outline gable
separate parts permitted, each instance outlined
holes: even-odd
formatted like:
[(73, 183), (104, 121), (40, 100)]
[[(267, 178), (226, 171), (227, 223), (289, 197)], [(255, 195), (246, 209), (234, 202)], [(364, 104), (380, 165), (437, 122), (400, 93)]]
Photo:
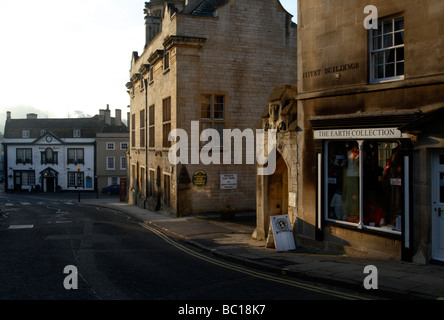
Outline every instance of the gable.
[(47, 133), (42, 136), (34, 141), (33, 144), (40, 145), (59, 145), (64, 143), (57, 137), (53, 134), (49, 132), (50, 133)]

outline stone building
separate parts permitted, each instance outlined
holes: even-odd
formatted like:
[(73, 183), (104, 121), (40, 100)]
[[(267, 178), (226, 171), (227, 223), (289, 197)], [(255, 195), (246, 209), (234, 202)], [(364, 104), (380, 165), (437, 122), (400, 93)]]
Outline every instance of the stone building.
[(111, 117), (109, 107), (107, 105), (107, 109), (98, 111), (100, 119), (105, 124), (98, 127), (96, 135), (96, 145), (95, 149), (96, 153), (97, 183), (97, 187), (99, 191), (106, 187), (113, 185), (120, 185), (121, 179), (127, 177), (127, 157), (126, 153), (128, 149), (129, 141), (129, 133), (128, 128), (122, 121), (122, 116), (120, 108), (115, 110), (115, 117)]
[[(219, 142), (208, 151), (207, 139), (202, 134), (211, 129), (222, 137), (224, 129), (255, 130), (259, 127), (264, 105), (274, 88), (297, 82), (297, 27), (291, 22), (292, 17), (277, 0), (213, 0), (157, 1), (146, 2), (146, 45), (142, 54), (133, 53), (131, 64), (130, 79), (127, 86), (130, 97), (130, 149), (128, 161), (129, 171), (129, 190), (128, 201), (147, 208), (172, 210), (177, 216), (192, 214), (241, 210), (256, 210), (256, 165), (247, 163), (245, 154), (242, 162), (234, 164), (222, 161), (223, 156), (234, 148), (222, 148), (223, 142), (216, 138), (213, 143)], [(169, 133), (175, 129), (187, 134), (187, 143), (174, 135), (175, 140), (188, 146), (179, 154), (187, 160), (176, 163), (171, 162), (168, 155), (173, 142), (169, 140)], [(201, 159), (202, 152), (214, 161), (209, 164)], [(215, 156), (219, 150), (221, 154), (218, 161)]]
[(441, 0), (413, 1), (371, 1), (372, 7), (367, 7), (369, 1), (354, 1), (298, 0), (298, 84), (297, 107), (298, 122), (297, 141), (297, 208), (293, 218), (297, 243), (321, 249), (363, 255), (377, 254), (425, 264), (431, 260), (444, 260), (444, 133), (442, 125), (444, 110), (444, 65), (441, 61), (444, 43), (439, 30), (443, 29), (444, 4)]

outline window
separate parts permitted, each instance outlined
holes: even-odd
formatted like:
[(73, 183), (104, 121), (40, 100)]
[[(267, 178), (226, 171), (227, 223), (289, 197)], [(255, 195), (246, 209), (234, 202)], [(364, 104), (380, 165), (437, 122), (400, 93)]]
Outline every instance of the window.
[(121, 142), (120, 145), (120, 150), (127, 150), (128, 148), (128, 143), (126, 142)]
[(214, 129), (218, 131), (220, 138), (219, 142), (216, 141), (216, 145), (221, 146), (223, 145), (223, 132), (225, 125), (224, 121), (225, 111), (225, 97), (222, 95), (202, 95), (201, 100), (201, 131), (204, 131), (206, 129)]
[(115, 170), (115, 157), (111, 156), (110, 157), (106, 157), (106, 169), (109, 170)]
[(170, 131), (171, 133), (171, 97), (169, 97), (163, 100), (163, 148), (167, 148), (171, 147), (171, 140), (170, 142), (168, 138)]
[(135, 134), (135, 114), (132, 114), (131, 117), (131, 145), (134, 149), (135, 147), (135, 137), (136, 139)]
[(30, 130), (28, 129), (22, 129), (22, 138), (26, 139), (29, 138), (30, 138)]
[(149, 146), (150, 148), (154, 148), (155, 146), (155, 106), (153, 105), (149, 107)]
[(397, 141), (376, 141), (332, 141), (327, 143), (326, 174), (325, 188), (327, 211), (327, 220), (349, 224), (358, 224), (364, 227), (398, 234), (401, 230), (401, 224), (404, 213), (404, 184), (406, 180), (404, 169), (404, 158), (401, 154), (401, 144)]
[(380, 82), (388, 80), (400, 80), (404, 78), (404, 17), (390, 17), (392, 18), (380, 19), (379, 21), (377, 30), (370, 29), (370, 42), (371, 54), (370, 61), (371, 68), (370, 73), (372, 82)]
[(126, 170), (127, 168), (127, 158), (125, 156), (121, 156), (123, 157), (120, 157), (120, 169), (122, 170)]
[(81, 136), (81, 129), (74, 129), (73, 132), (73, 138), (80, 138)]
[(106, 150), (115, 150), (115, 143), (113, 142), (107, 142), (106, 145)]
[(45, 148), (47, 149), (43, 152), (41, 152), (41, 164), (58, 164), (58, 152), (54, 152), (52, 148)]
[(29, 171), (14, 171), (14, 184), (15, 186), (19, 186), (23, 185), (26, 186), (35, 185), (35, 171), (31, 170)]
[(145, 148), (145, 127), (146, 121), (145, 114), (145, 110), (141, 110), (140, 113), (140, 148)]
[(84, 172), (68, 172), (68, 187), (71, 188), (84, 187)]
[(169, 51), (165, 51), (163, 59), (163, 70), (165, 71), (169, 70), (170, 66), (170, 53)]
[(17, 148), (16, 151), (16, 164), (32, 164), (32, 149), (30, 148)]
[(153, 66), (150, 66), (149, 73), (149, 81), (150, 83), (154, 81), (154, 70)]
[(68, 151), (68, 159), (67, 163), (69, 164), (73, 164), (77, 165), (78, 164), (84, 164), (84, 149), (82, 148), (73, 149), (75, 148), (69, 148)]

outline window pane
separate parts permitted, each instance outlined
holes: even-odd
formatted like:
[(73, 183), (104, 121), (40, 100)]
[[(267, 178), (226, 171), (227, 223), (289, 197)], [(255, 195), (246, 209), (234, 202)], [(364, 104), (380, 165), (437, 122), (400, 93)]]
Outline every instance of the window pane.
[(383, 41), (384, 39), (383, 47), (385, 48), (392, 47), (393, 45), (393, 35), (391, 34), (387, 34), (389, 35), (384, 35)]
[(387, 63), (391, 63), (395, 62), (395, 50), (388, 50), (386, 51), (385, 52), (385, 62)]
[(211, 96), (209, 95), (204, 95), (202, 96), (201, 107), (201, 117), (204, 119), (211, 119)]
[(383, 78), (384, 76), (384, 67), (382, 66), (377, 66), (375, 69), (375, 78)]
[(384, 52), (378, 52), (377, 54), (376, 52), (375, 59), (375, 64), (378, 65), (382, 65), (384, 62)]
[(329, 208), (328, 217), (331, 219), (359, 223), (359, 206), (360, 202), (359, 195), (359, 176), (360, 172), (359, 165), (359, 150), (357, 142), (353, 141), (344, 142), (341, 141), (337, 142), (330, 142), (328, 146), (328, 200)]
[(215, 96), (214, 111), (214, 119), (223, 120), (224, 118), (224, 96)]
[(396, 76), (400, 76), (404, 75), (404, 62), (401, 62), (396, 64)]
[(404, 32), (402, 31), (403, 32), (399, 32), (395, 33), (395, 45), (400, 45), (404, 44)]
[(404, 49), (403, 47), (401, 48), (396, 49), (396, 61), (404, 61)]
[(378, 36), (373, 39), (373, 50), (377, 50), (382, 48), (382, 36)]
[(403, 212), (403, 180), (404, 176), (403, 165), (403, 158), (400, 153), (400, 147), (398, 143), (394, 142), (365, 142), (363, 149), (365, 158), (363, 172), (364, 186), (363, 195), (363, 219), (364, 225), (374, 227), (379, 227), (390, 230), (401, 230), (401, 219)]
[(393, 77), (395, 74), (395, 65), (393, 64), (387, 64), (385, 68), (385, 77)]
[(403, 30), (404, 28), (404, 18), (399, 18), (395, 20), (395, 31)]
[(393, 20), (391, 19), (387, 21), (384, 21), (383, 24), (383, 33), (385, 34), (393, 32)]

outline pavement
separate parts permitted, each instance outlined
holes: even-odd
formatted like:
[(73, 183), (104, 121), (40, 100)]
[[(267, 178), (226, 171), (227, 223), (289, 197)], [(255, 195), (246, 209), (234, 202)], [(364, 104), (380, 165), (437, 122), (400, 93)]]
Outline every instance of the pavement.
[[(279, 252), (274, 248), (269, 248), (264, 241), (259, 241), (252, 239), (252, 234), (255, 228), (256, 217), (251, 213), (240, 213), (230, 219), (222, 219), (219, 214), (200, 216), (192, 216), (180, 218), (161, 212), (154, 212), (122, 202), (118, 198), (112, 197), (83, 199), (82, 203), (110, 208), (130, 215), (141, 222), (160, 229), (165, 233), (178, 238), (201, 249), (209, 252), (220, 258), (246, 266), (264, 271), (336, 286), (390, 299), (413, 300), (444, 300), (444, 265), (433, 264), (425, 265), (420, 265), (387, 258), (358, 258), (342, 254), (333, 254), (312, 252), (300, 247), (290, 251)], [(372, 273), (364, 273), (364, 268), (369, 265), (376, 266), (378, 278), (378, 290), (368, 290), (364, 289), (364, 279)]]

